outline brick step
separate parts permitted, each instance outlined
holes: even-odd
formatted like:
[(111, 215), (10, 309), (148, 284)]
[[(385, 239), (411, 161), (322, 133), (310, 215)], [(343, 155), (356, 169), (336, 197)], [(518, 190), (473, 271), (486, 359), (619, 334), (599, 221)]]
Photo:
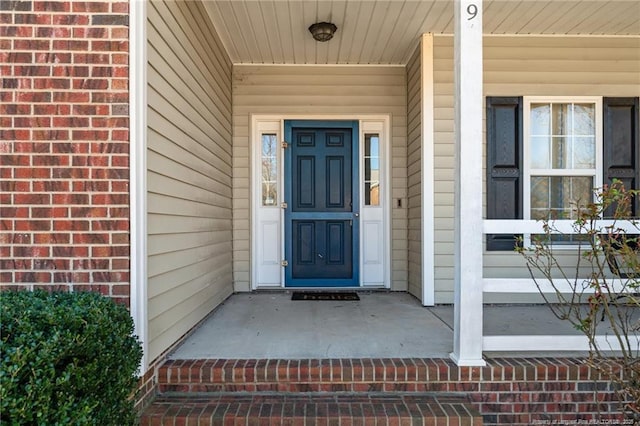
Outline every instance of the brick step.
[(458, 367), (451, 361), (444, 359), (320, 359), (298, 360), (219, 360), (169, 360), (159, 369), (158, 380), (160, 392), (310, 392), (462, 392), (477, 390), (479, 377), (482, 373), (480, 368)]
[(465, 425), (471, 426), (482, 425), (482, 417), (469, 405), (465, 397), (427, 394), (329, 394), (325, 393), (287, 394), (245, 394), (236, 392), (220, 394), (166, 394), (157, 398), (143, 413), (140, 425), (145, 426), (174, 425), (332, 425)]
[[(162, 416), (180, 411), (180, 405), (169, 406), (171, 399), (180, 397), (184, 401), (199, 401), (200, 406), (182, 409), (208, 413), (216, 410), (213, 392), (228, 397), (258, 398), (275, 394), (294, 394), (298, 397), (334, 393), (341, 397), (358, 393), (365, 397), (369, 393), (403, 395), (405, 402), (408, 395), (435, 395), (438, 402), (443, 394), (466, 395), (472, 406), (484, 415), (484, 424), (501, 425), (528, 425), (537, 423), (610, 420), (621, 423), (623, 418), (611, 383), (592, 370), (584, 358), (551, 358), (490, 358), (485, 367), (458, 367), (450, 359), (345, 359), (263, 360), (248, 359), (230, 360), (171, 360), (156, 369), (157, 389), (161, 394), (148, 412), (154, 416), (154, 424), (162, 424)], [(198, 424), (179, 421), (174, 424)], [(270, 424), (281, 424), (276, 419)], [(190, 392), (191, 398), (183, 395)], [(345, 420), (343, 424), (354, 424)]]

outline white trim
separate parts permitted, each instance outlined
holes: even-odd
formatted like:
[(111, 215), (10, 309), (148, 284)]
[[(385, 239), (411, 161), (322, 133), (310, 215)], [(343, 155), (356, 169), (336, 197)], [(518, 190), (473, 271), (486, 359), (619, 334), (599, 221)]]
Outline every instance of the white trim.
[(459, 366), (479, 367), (483, 367), (487, 365), (485, 360), (482, 358), (473, 357), (469, 358), (462, 358), (455, 352), (450, 353), (450, 358)]
[[(486, 351), (558, 351), (589, 351), (589, 342), (586, 336), (582, 335), (492, 335), (483, 337), (483, 350)], [(614, 335), (600, 335), (595, 337), (596, 343), (601, 350), (608, 351), (606, 350), (616, 351), (622, 348)], [(635, 346), (640, 344), (640, 336), (636, 335), (630, 335), (631, 344)]]
[(279, 120), (283, 121), (294, 120), (313, 120), (320, 121), (345, 120), (349, 121), (358, 120), (381, 121), (390, 119), (390, 116), (386, 114), (359, 114), (355, 113), (355, 114), (282, 114), (251, 114), (252, 121), (261, 120)]
[[(531, 210), (531, 176), (556, 176), (591, 177), (594, 189), (602, 187), (603, 152), (603, 141), (602, 128), (603, 124), (602, 97), (586, 96), (524, 96), (523, 101), (523, 215), (524, 220), (530, 220)], [(532, 169), (530, 165), (531, 149), (530, 131), (531, 127), (531, 103), (553, 104), (558, 103), (589, 103), (595, 106), (594, 126), (595, 138), (595, 169), (551, 169)], [(531, 246), (529, 233), (524, 233), (524, 246)]]
[(392, 184), (393, 165), (392, 150), (392, 128), (391, 115), (386, 115), (381, 118), (384, 122), (385, 142), (385, 161), (383, 162), (385, 170), (385, 177), (380, 181), (384, 183), (387, 189), (384, 196), (385, 202), (384, 219), (385, 233), (387, 242), (386, 246), (386, 250), (383, 254), (386, 260), (385, 267), (385, 287), (390, 290), (392, 286), (392, 247), (393, 241), (392, 237), (393, 203), (392, 193), (393, 189)]
[[(590, 279), (587, 277), (575, 279), (554, 279), (553, 284), (544, 278), (540, 278), (537, 283), (531, 278), (483, 278), (483, 289), (484, 293), (514, 293), (539, 294), (540, 291), (546, 294), (556, 294), (556, 289), (563, 293), (572, 293), (575, 291), (578, 293), (591, 294), (595, 292), (595, 289), (588, 285)], [(635, 291), (630, 286), (633, 281), (614, 278), (606, 280), (606, 284), (611, 288), (612, 293), (631, 293)]]
[(423, 34), (421, 48), (421, 98), (422, 102), (421, 109), (422, 160), (421, 169), (421, 199), (422, 215), (421, 226), (422, 234), (421, 238), (422, 248), (422, 305), (432, 307), (435, 303), (435, 217), (434, 194), (435, 185), (434, 170), (434, 77), (433, 34)]
[[(544, 222), (539, 220), (501, 219), (485, 219), (482, 226), (484, 234), (539, 233), (544, 233)], [(616, 230), (623, 230), (628, 233), (637, 233), (640, 229), (640, 223), (634, 221), (624, 220), (596, 220), (592, 225), (594, 230), (601, 230), (601, 233), (606, 233), (608, 228)], [(575, 232), (573, 227), (576, 221), (565, 219), (559, 220), (548, 221), (551, 228), (550, 233), (570, 233)]]
[[(250, 247), (251, 289), (280, 289), (284, 288), (285, 273), (281, 273), (281, 282), (279, 286), (270, 285), (264, 286), (258, 286), (258, 272), (257, 257), (260, 235), (258, 231), (259, 213), (259, 205), (258, 200), (260, 195), (255, 171), (259, 164), (259, 151), (256, 143), (260, 129), (260, 123), (271, 122), (270, 132), (274, 122), (279, 122), (279, 137), (284, 141), (284, 121), (289, 120), (316, 120), (320, 121), (341, 120), (357, 120), (361, 123), (359, 127), (360, 135), (358, 143), (362, 143), (362, 132), (367, 122), (376, 122), (382, 124), (381, 140), (382, 139), (381, 164), (383, 175), (381, 182), (384, 186), (382, 193), (384, 216), (383, 224), (386, 241), (384, 248), (383, 256), (385, 260), (384, 271), (384, 288), (391, 288), (391, 282), (391, 170), (391, 119), (390, 115), (372, 114), (324, 114), (320, 115), (302, 114), (285, 115), (281, 114), (252, 114), (250, 118), (250, 138), (249, 142), (250, 164), (250, 203), (251, 243)], [(285, 252), (285, 236), (284, 211), (280, 208), (280, 250), (283, 257)], [(284, 194), (284, 163), (281, 151), (279, 158), (279, 198)], [(362, 221), (360, 221), (360, 242), (362, 245)], [(361, 271), (363, 267), (363, 255), (359, 259)], [(360, 208), (362, 214), (363, 202), (363, 197), (360, 197)], [(376, 288), (375, 284), (366, 288)], [(362, 174), (359, 179), (360, 184), (362, 180)], [(361, 281), (358, 286), (363, 286)], [(362, 148), (358, 151), (362, 154)]]
[[(482, 151), (483, 129), (483, 73), (482, 0), (456, 0), (454, 4), (455, 26), (454, 48), (455, 152), (454, 226), (454, 337), (452, 359), (459, 365), (475, 366), (484, 364), (482, 357), (483, 319), (483, 296), (482, 292), (483, 256), (482, 232), (477, 232), (482, 228), (483, 194)], [(473, 19), (469, 19), (467, 10), (472, 7), (476, 8), (477, 14)]]
[[(508, 38), (514, 37), (523, 38), (539, 38), (537, 37), (546, 38), (620, 38), (625, 39), (632, 38), (640, 38), (640, 35), (632, 34), (622, 34), (618, 35), (614, 34), (550, 34), (543, 34), (529, 33), (525, 34), (513, 33), (483, 33), (483, 37)], [(435, 34), (436, 36), (453, 37), (454, 33), (445, 32)]]
[[(284, 202), (285, 187), (284, 176), (284, 151), (279, 158), (280, 162), (278, 171), (279, 173), (279, 190)], [(281, 232), (280, 237), (280, 252), (284, 259), (286, 252), (285, 229), (285, 216), (284, 211), (282, 211), (280, 221)], [(279, 132), (283, 142), (285, 141), (285, 119), (278, 117), (277, 119), (280, 121)], [(285, 289), (286, 281), (285, 273), (284, 269), (281, 269), (281, 275), (280, 288)], [(252, 241), (256, 241), (257, 229), (253, 227), (250, 231)], [(254, 260), (252, 255), (250, 258), (250, 265), (253, 265)], [(250, 173), (251, 176), (252, 171)]]
[(130, 181), (129, 185), (130, 197), (130, 310), (135, 326), (135, 333), (141, 341), (143, 349), (141, 364), (141, 374), (145, 373), (149, 365), (148, 352), (147, 276), (147, 207), (146, 203), (147, 189), (146, 177), (147, 173), (146, 153), (147, 145), (146, 141), (147, 127), (147, 36), (146, 32), (147, 16), (147, 1), (131, 1), (130, 6), (130, 56), (129, 73), (130, 97), (129, 101), (130, 109)]
[[(530, 169), (528, 174), (529, 178), (533, 176), (554, 176), (583, 177), (594, 177), (597, 173), (596, 169)], [(529, 189), (529, 196), (530, 194), (530, 187)], [(596, 187), (596, 185), (593, 186)]]
[(353, 67), (376, 68), (405, 68), (407, 64), (371, 64), (349, 63), (342, 63), (330, 64), (322, 63), (323, 64), (308, 63), (248, 63), (238, 62), (233, 64), (233, 66), (244, 67), (242, 66), (251, 67), (324, 67), (328, 67), (332, 68), (337, 67)]
[(640, 38), (640, 35), (620, 34), (622, 35), (608, 34), (537, 34), (533, 33), (523, 34), (515, 34), (503, 33), (499, 34), (489, 33), (485, 33), (483, 37), (510, 37), (535, 38), (539, 37), (548, 38)]

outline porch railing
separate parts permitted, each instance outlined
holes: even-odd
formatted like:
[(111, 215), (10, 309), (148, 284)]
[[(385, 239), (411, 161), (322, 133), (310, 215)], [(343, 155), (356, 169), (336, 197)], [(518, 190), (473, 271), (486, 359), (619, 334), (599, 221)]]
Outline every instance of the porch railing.
[[(586, 351), (590, 348), (586, 336), (578, 335), (573, 336), (561, 335), (483, 335), (483, 351)], [(488, 278), (482, 277), (483, 293), (537, 293), (541, 290), (546, 293), (555, 294), (556, 288), (560, 290), (571, 291), (571, 284), (565, 279), (554, 280), (553, 285), (544, 279), (536, 281), (530, 278)], [(483, 224), (483, 234), (542, 234), (546, 232), (541, 221), (533, 220), (508, 220), (484, 219)], [(631, 221), (609, 220), (601, 220), (594, 223), (594, 229), (602, 229), (602, 233), (606, 233), (608, 229), (620, 229), (631, 234), (638, 233), (638, 225)], [(572, 220), (557, 220), (549, 223), (553, 229), (550, 233), (561, 233), (568, 234), (575, 233)], [(614, 351), (620, 349), (620, 344), (613, 335), (602, 335), (597, 337), (597, 342), (604, 348), (608, 347)], [(607, 281), (616, 290), (626, 281), (617, 278), (613, 278)], [(634, 341), (640, 346), (640, 335), (630, 336)], [(586, 287), (585, 293), (593, 292), (593, 289)], [(584, 277), (585, 283), (588, 278)], [(577, 283), (582, 279), (578, 278)]]

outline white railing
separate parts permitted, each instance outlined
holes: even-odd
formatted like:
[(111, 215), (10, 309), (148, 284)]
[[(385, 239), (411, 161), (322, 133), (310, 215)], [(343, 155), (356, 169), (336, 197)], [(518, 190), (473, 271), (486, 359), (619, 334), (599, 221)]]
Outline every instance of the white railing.
[[(483, 335), (483, 351), (589, 351), (589, 343), (585, 335)], [(589, 279), (555, 279), (550, 283), (545, 277), (535, 281), (531, 278), (482, 278), (483, 293), (533, 293), (537, 294), (541, 291), (545, 293), (570, 292), (577, 288), (587, 294), (595, 291), (588, 286)], [(535, 220), (508, 220), (484, 219), (483, 224), (483, 234), (542, 234), (546, 232), (543, 222)], [(627, 233), (634, 234), (640, 233), (639, 223), (633, 221), (611, 220), (599, 220), (592, 225), (591, 229), (600, 229), (604, 234), (612, 230), (622, 230)], [(575, 234), (574, 220), (556, 220), (549, 222), (551, 233)], [(614, 335), (601, 335), (596, 337), (596, 342), (604, 351), (608, 348), (613, 351), (620, 350), (620, 344)], [(625, 280), (614, 278), (606, 280), (608, 284), (614, 292), (621, 292), (621, 287), (629, 283)], [(640, 346), (640, 335), (629, 336), (636, 346)]]
[[(483, 351), (494, 351), (498, 352), (505, 351), (572, 351), (587, 352), (589, 349), (589, 343), (587, 337), (582, 335), (483, 335)], [(619, 351), (621, 347), (619, 342), (614, 335), (604, 335), (600, 336), (596, 336), (596, 343), (601, 350)], [(634, 347), (640, 346), (640, 336), (636, 335), (628, 337)]]
[[(483, 230), (484, 234), (540, 234), (545, 232), (544, 223), (538, 220), (524, 220), (488, 219), (483, 220)], [(602, 233), (606, 233), (608, 229), (619, 229), (631, 234), (640, 233), (640, 223), (626, 220), (599, 220), (594, 222), (593, 229), (601, 229)], [(573, 220), (554, 220), (548, 222), (551, 228), (551, 233), (563, 233), (568, 234), (575, 233)]]
[[(536, 293), (540, 292), (547, 293), (556, 293), (556, 290), (562, 293), (567, 293), (575, 291), (583, 292), (587, 294), (595, 292), (588, 284), (591, 280), (586, 278), (580, 279), (554, 279), (552, 284), (547, 278), (541, 278), (535, 281), (531, 278), (518, 278), (514, 279), (508, 278), (483, 278), (483, 293)], [(607, 279), (606, 283), (612, 292), (619, 293), (623, 292), (628, 289), (628, 281), (615, 278)]]

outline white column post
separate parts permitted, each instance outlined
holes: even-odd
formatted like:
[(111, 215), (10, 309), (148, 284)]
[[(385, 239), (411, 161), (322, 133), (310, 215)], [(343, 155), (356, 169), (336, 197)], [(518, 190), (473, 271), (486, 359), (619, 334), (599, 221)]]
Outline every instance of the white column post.
[(455, 90), (455, 146), (456, 160), (455, 165), (454, 230), (455, 264), (454, 349), (451, 358), (460, 366), (485, 366), (482, 356), (483, 328), (482, 253), (482, 112), (483, 105), (482, 0), (455, 0), (454, 8), (455, 20), (454, 34), (455, 70), (454, 74)]
[(421, 188), (422, 219), (421, 224), (422, 234), (421, 238), (422, 244), (422, 305), (432, 307), (435, 303), (435, 263), (434, 240), (435, 227), (434, 222), (434, 111), (433, 38), (433, 34), (423, 34), (421, 42), (421, 96), (422, 126), (421, 131), (422, 137)]
[(130, 119), (130, 187), (130, 310), (135, 326), (135, 333), (142, 342), (143, 350), (140, 374), (145, 374), (148, 365), (147, 310), (147, 231), (146, 180), (147, 168), (146, 159), (147, 95), (147, 39), (146, 26), (147, 22), (146, 1), (142, 0), (132, 0), (130, 4), (130, 31), (129, 35), (130, 49), (129, 81), (130, 87), (129, 97)]

